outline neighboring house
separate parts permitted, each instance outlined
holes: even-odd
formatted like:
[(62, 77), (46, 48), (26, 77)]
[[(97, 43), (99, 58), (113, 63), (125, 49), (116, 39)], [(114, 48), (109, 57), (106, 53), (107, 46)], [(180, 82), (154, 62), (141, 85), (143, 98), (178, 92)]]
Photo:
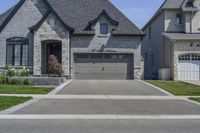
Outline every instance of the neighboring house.
[(11, 65), (17, 68), (22, 68), (23, 66), (27, 66), (31, 69), (34, 76), (44, 76), (48, 74), (48, 57), (53, 54), (57, 57), (63, 68), (63, 76), (79, 79), (140, 79), (141, 75), (141, 68), (140, 63), (141, 59), (141, 40), (144, 35), (142, 31), (138, 28), (126, 17), (108, 0), (21, 0), (18, 4), (7, 11), (0, 16), (0, 66), (3, 70), (6, 66)]
[(143, 31), (144, 31), (146, 35), (142, 43), (142, 54), (144, 58), (145, 62), (145, 79), (157, 79), (159, 76), (159, 79), (185, 80), (200, 80), (200, 0), (166, 0), (164, 3), (148, 23), (143, 27)]

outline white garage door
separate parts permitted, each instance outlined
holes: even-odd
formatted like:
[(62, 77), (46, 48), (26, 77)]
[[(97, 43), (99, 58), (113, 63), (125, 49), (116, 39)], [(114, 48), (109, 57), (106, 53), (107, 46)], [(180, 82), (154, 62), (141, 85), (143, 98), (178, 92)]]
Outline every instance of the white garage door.
[(194, 54), (186, 54), (188, 55), (183, 55), (179, 57), (178, 72), (178, 79), (181, 80), (200, 80), (200, 55)]

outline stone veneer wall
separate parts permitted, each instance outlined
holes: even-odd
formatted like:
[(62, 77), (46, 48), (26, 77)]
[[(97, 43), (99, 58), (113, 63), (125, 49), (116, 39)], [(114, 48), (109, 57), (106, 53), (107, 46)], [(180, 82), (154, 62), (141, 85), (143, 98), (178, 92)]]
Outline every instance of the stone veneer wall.
[[(34, 76), (40, 76), (41, 74), (41, 68), (42, 60), (41, 56), (42, 52), (42, 42), (45, 41), (52, 41), (50, 40), (57, 41), (61, 41), (62, 43), (62, 67), (64, 72), (64, 76), (69, 76), (70, 73), (69, 72), (70, 67), (69, 66), (69, 32), (68, 32), (57, 18), (57, 17), (52, 14), (50, 14), (45, 21), (41, 26), (35, 33), (34, 31), (34, 55), (33, 72)], [(54, 19), (54, 26), (50, 25), (50, 20)]]
[(172, 49), (172, 54), (171, 67), (172, 65), (171, 70), (171, 75), (173, 80), (178, 80), (178, 62), (179, 62), (178, 58), (180, 55), (187, 54), (192, 54), (192, 53), (196, 54), (200, 54), (200, 41), (178, 41), (174, 42)]

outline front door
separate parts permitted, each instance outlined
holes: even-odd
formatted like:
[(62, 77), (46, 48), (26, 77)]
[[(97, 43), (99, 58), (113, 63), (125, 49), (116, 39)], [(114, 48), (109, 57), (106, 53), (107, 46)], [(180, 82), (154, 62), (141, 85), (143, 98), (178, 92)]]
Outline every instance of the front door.
[(60, 64), (62, 60), (61, 53), (61, 45), (59, 44), (50, 44), (48, 45), (47, 46), (47, 50), (48, 48), (47, 53), (47, 62), (49, 60), (49, 56), (51, 55), (55, 55), (57, 58)]
[(48, 64), (49, 56), (51, 55), (55, 55), (57, 58), (60, 64), (62, 61), (62, 47), (61, 42), (50, 42), (52, 43), (47, 43), (42, 45), (42, 74), (49, 74)]

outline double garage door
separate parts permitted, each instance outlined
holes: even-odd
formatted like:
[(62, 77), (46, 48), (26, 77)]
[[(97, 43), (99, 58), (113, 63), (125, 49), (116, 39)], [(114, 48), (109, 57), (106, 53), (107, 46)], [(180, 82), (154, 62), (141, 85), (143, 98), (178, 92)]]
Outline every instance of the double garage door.
[(200, 55), (194, 54), (186, 54), (188, 55), (184, 55), (179, 57), (178, 72), (178, 79), (181, 80), (200, 80)]
[(133, 79), (133, 55), (131, 54), (101, 54), (94, 53), (92, 54), (74, 54), (74, 73), (75, 79)]

